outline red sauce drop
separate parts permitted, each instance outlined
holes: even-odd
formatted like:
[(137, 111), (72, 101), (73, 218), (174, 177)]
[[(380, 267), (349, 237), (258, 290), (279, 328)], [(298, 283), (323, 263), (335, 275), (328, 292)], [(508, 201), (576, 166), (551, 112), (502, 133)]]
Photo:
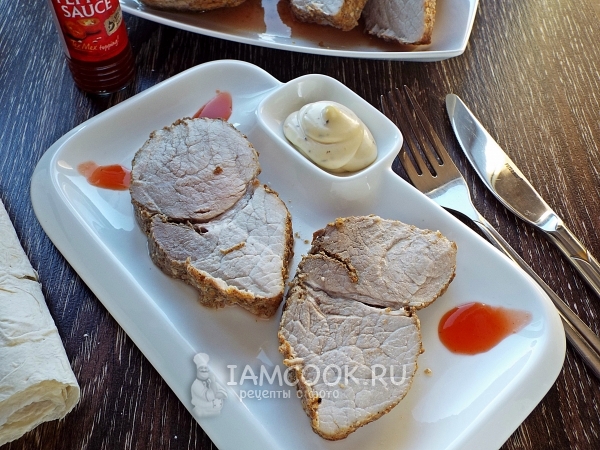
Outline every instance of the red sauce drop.
[(441, 341), (451, 352), (472, 355), (488, 351), (508, 336), (521, 330), (531, 321), (531, 314), (526, 311), (495, 307), (476, 302), (472, 302), (454, 308), (446, 313), (439, 322), (438, 333)]
[(228, 120), (232, 112), (232, 99), (231, 94), (227, 92), (217, 91), (217, 95), (198, 110), (193, 118), (205, 117), (206, 118)]
[(89, 161), (83, 163), (78, 166), (78, 172), (84, 176), (91, 185), (105, 189), (118, 190), (126, 190), (129, 188), (131, 177), (131, 171), (123, 166), (117, 164), (102, 166), (100, 166), (93, 162)]

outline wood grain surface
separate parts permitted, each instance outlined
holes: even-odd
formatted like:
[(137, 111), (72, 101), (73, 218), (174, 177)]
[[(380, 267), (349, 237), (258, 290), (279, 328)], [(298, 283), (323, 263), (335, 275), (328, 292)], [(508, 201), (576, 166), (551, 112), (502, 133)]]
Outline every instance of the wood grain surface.
[[(451, 91), (462, 97), (541, 194), (592, 252), (600, 258), (600, 45), (600, 8), (598, 0), (569, 1), (565, 0), (481, 0), (470, 41), (465, 54), (445, 61), (430, 63), (380, 61), (308, 55), (239, 44), (182, 31), (131, 16), (125, 16), (136, 59), (137, 79), (128, 89), (104, 99), (87, 96), (73, 85), (46, 2), (0, 0), (0, 194), (27, 254), (40, 275), (44, 293), (76, 375), (82, 387), (82, 398), (77, 408), (63, 420), (43, 424), (20, 439), (3, 447), (7, 450), (44, 449), (212, 449), (212, 443), (153, 368), (72, 269), (43, 232), (33, 212), (29, 195), (29, 182), (35, 166), (46, 149), (70, 129), (123, 100), (193, 66), (216, 59), (238, 59), (256, 64), (283, 82), (307, 73), (321, 73), (337, 78), (379, 109), (381, 94), (404, 83), (413, 89), (470, 185), (478, 209), (540, 275), (595, 332), (599, 333), (600, 300), (590, 291), (557, 250), (537, 232), (513, 216), (486, 191), (459, 150), (445, 112), (444, 96)], [(564, 367), (552, 389), (502, 448), (509, 449), (600, 449), (600, 384), (576, 353), (568, 346)]]

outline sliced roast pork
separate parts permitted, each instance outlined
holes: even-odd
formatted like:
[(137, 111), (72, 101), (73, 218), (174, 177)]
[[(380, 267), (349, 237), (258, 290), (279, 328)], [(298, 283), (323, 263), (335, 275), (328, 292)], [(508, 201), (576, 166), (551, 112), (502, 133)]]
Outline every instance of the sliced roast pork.
[(311, 421), (312, 429), (324, 438), (332, 440), (342, 439), (355, 430), (388, 412), (408, 393), (417, 365), (417, 357), (422, 351), (419, 322), (415, 310), (427, 306), (444, 292), (454, 277), (456, 260), (456, 245), (438, 233), (374, 216), (341, 218), (314, 234), (311, 251), (301, 261), (286, 300), (279, 331), (280, 350), (284, 357), (284, 363), (293, 369), (304, 408)]
[(365, 22), (365, 29), (369, 33), (383, 39), (404, 44), (424, 45), (430, 44), (436, 9), (436, 0), (368, 0), (364, 8), (362, 16)]
[(268, 317), (275, 313), (282, 299), (293, 242), (291, 220), (288, 210), (275, 192), (261, 185), (256, 178), (260, 171), (257, 152), (248, 140), (230, 124), (222, 120), (204, 119), (184, 119), (151, 134), (150, 138), (135, 155), (132, 166), (131, 195), (136, 217), (141, 227), (148, 236), (150, 255), (156, 265), (169, 275), (183, 280), (198, 289), (201, 303), (207, 306), (220, 307), (230, 304), (237, 304), (259, 316)]
[(284, 363), (294, 369), (303, 407), (310, 419), (313, 430), (321, 436), (330, 440), (342, 439), (355, 430), (389, 412), (408, 393), (417, 365), (417, 356), (422, 352), (418, 317), (403, 309), (395, 310), (374, 307), (342, 297), (334, 296), (305, 284), (298, 283), (289, 292), (279, 334), (281, 344), (280, 349), (285, 357)]

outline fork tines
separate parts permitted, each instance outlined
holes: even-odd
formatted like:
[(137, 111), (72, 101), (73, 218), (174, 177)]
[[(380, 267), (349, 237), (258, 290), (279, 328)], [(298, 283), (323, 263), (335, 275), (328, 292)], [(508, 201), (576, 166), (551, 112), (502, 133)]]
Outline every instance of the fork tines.
[(404, 137), (404, 144), (399, 155), (400, 161), (411, 181), (415, 183), (416, 178), (423, 184), (423, 175), (436, 177), (448, 171), (454, 171), (455, 167), (447, 152), (433, 127), (418, 104), (413, 94), (408, 87), (404, 85), (405, 95), (397, 88), (387, 93), (387, 101), (382, 95), (382, 104), (384, 111), (399, 127)]

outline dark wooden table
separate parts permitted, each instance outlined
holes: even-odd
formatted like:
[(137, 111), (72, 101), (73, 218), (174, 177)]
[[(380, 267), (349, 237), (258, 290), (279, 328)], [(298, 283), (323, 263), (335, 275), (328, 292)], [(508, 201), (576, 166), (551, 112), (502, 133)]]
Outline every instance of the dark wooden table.
[[(560, 255), (541, 235), (514, 217), (486, 191), (459, 151), (445, 112), (444, 95), (453, 91), (464, 99), (555, 210), (596, 256), (600, 257), (600, 37), (600, 5), (598, 1), (482, 0), (467, 50), (459, 57), (435, 63), (396, 62), (318, 56), (268, 49), (201, 36), (125, 15), (136, 59), (137, 75), (134, 83), (124, 91), (102, 100), (83, 94), (73, 85), (45, 2), (0, 0), (0, 194), (31, 262), (39, 272), (49, 306), (82, 389), (82, 398), (76, 409), (63, 420), (43, 424), (5, 449), (205, 449), (214, 446), (161, 378), (46, 237), (34, 215), (29, 196), (29, 180), (38, 161), (47, 148), (69, 130), (102, 111), (194, 65), (225, 57), (255, 63), (283, 82), (307, 73), (321, 73), (337, 78), (378, 108), (381, 94), (404, 83), (413, 88), (472, 189), (476, 206), (561, 297), (598, 333), (600, 302)], [(600, 384), (569, 345), (564, 367), (552, 389), (502, 448), (511, 449), (600, 449)]]

